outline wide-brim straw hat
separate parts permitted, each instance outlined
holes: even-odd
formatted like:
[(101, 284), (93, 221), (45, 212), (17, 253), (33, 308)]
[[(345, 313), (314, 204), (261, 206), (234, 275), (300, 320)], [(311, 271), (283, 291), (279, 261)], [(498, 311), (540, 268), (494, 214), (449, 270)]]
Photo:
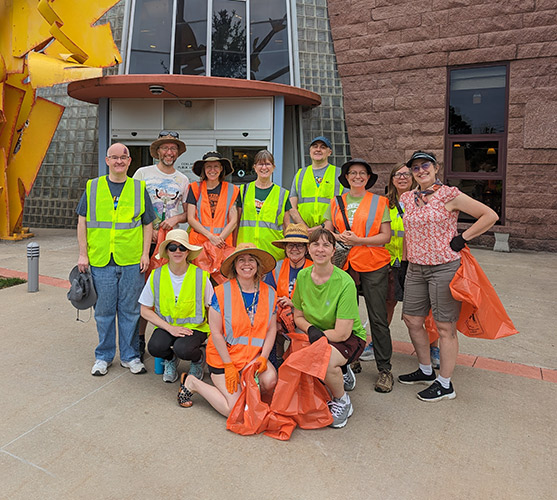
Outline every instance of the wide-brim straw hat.
[[(150, 147), (150, 153), (153, 159), (159, 159), (158, 149), (162, 144), (171, 143), (175, 144), (178, 148), (178, 156), (182, 155), (187, 149), (186, 144), (177, 137), (169, 134), (161, 136), (152, 143)], [(172, 132), (177, 136), (179, 134)]]
[(280, 240), (276, 240), (272, 242), (273, 245), (281, 249), (285, 249), (288, 243), (303, 243), (307, 245), (309, 244), (309, 235), (307, 227), (303, 224), (297, 223), (293, 223), (288, 225), (284, 233), (284, 238)]
[(373, 172), (371, 167), (368, 162), (363, 159), (359, 158), (355, 158), (348, 161), (342, 165), (341, 169), (341, 173), (338, 177), (339, 182), (346, 188), (350, 189), (350, 185), (347, 178), (347, 174), (349, 167), (355, 164), (360, 164), (364, 166), (368, 172), (370, 176), (366, 184), (365, 189), (367, 190), (371, 188), (376, 182), (379, 176)]
[(205, 162), (212, 161), (216, 161), (220, 162), (223, 167), (225, 177), (229, 175), (233, 172), (233, 167), (231, 161), (227, 158), (223, 157), (219, 152), (214, 151), (210, 151), (205, 154), (201, 160), (195, 161), (192, 169), (193, 173), (199, 177), (201, 176)]
[(188, 234), (185, 230), (179, 229), (173, 229), (167, 233), (165, 240), (160, 244), (158, 254), (158, 258), (163, 258), (168, 259), (167, 247), (170, 243), (175, 242), (179, 243), (185, 246), (189, 251), (187, 258), (186, 257), (187, 261), (191, 261), (198, 257), (201, 252), (203, 247), (190, 244)]
[(237, 257), (244, 254), (250, 254), (257, 258), (261, 264), (261, 273), (265, 274), (273, 270), (276, 265), (276, 260), (271, 254), (264, 250), (257, 248), (253, 243), (243, 242), (238, 245), (233, 253), (226, 258), (223, 262), (220, 271), (225, 277), (230, 279), (230, 275), (233, 264)]

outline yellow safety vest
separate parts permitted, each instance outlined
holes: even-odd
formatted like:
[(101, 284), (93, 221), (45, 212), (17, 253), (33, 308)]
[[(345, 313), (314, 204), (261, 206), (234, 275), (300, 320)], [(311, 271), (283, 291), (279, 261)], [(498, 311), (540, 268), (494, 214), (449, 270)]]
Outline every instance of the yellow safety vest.
[(286, 203), (288, 199), (289, 192), (283, 188), (275, 184), (265, 200), (258, 215), (255, 205), (255, 182), (243, 186), (242, 193), (242, 202), (243, 206), (241, 219), (239, 225), (237, 244), (244, 242), (250, 242), (256, 245), (257, 247), (270, 253), (278, 260), (285, 258), (284, 250), (275, 247), (271, 242), (275, 240), (283, 239), (282, 226), (284, 219)]
[(385, 245), (391, 256), (391, 266), (399, 266), (402, 259), (403, 249), (404, 228), (403, 223), (403, 219), (396, 206), (390, 209), (391, 225), (391, 241)]
[(190, 263), (183, 280), (177, 301), (176, 299), (167, 263), (161, 267), (154, 270), (151, 279), (151, 288), (154, 298), (155, 313), (169, 324), (198, 330), (209, 334), (210, 329), (207, 320), (207, 311), (205, 301), (205, 290), (209, 273)]
[(86, 189), (87, 203), (87, 214), (86, 219), (88, 254), (90, 265), (97, 267), (103, 267), (109, 264), (111, 253), (116, 264), (121, 266), (139, 264), (143, 251), (143, 228), (140, 216), (145, 212), (145, 201), (144, 196), (145, 182), (127, 177), (115, 210), (114, 201), (107, 180), (107, 175), (87, 181)]
[(298, 210), (305, 223), (310, 227), (317, 226), (325, 221), (324, 214), (332, 198), (342, 193), (343, 189), (337, 177), (337, 168), (333, 165), (329, 164), (323, 177), (321, 184), (317, 187), (311, 165), (301, 169), (296, 173), (295, 184), (297, 188), (298, 200)]

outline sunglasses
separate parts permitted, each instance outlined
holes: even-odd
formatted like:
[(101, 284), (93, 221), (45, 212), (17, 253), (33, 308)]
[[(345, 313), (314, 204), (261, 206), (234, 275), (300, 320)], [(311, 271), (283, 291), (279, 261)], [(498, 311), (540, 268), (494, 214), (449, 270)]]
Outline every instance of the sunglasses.
[(167, 251), (172, 252), (174, 252), (178, 250), (178, 249), (182, 252), (184, 252), (188, 250), (184, 245), (180, 244), (180, 245), (173, 243), (172, 243), (167, 246)]
[(173, 138), (179, 139), (179, 135), (177, 132), (173, 131), (170, 131), (164, 130), (159, 133), (159, 138), (165, 137), (168, 136), (175, 137)]
[(433, 165), (432, 162), (428, 161), (429, 162), (425, 162), (420, 165), (413, 165), (411, 168), (414, 173), (417, 173), (421, 169), (425, 171), (427, 170)]

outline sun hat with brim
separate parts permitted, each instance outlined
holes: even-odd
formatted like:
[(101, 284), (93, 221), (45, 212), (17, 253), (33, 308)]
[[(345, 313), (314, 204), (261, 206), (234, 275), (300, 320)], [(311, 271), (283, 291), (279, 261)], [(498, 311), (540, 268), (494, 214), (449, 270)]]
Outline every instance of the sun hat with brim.
[(434, 153), (429, 153), (419, 150), (421, 151), (415, 151), (412, 155), (410, 159), (406, 164), (407, 168), (411, 168), (412, 162), (419, 159), (425, 159), (430, 161), (434, 163), (435, 165), (437, 162), (436, 157), (432, 154)]
[(71, 286), (67, 294), (67, 297), (75, 308), (79, 310), (84, 310), (94, 306), (97, 300), (97, 296), (91, 273), (89, 269), (84, 273), (80, 272), (77, 265), (70, 271), (69, 278)]
[(193, 173), (199, 177), (201, 176), (205, 162), (214, 161), (220, 162), (224, 169), (224, 175), (225, 177), (229, 175), (233, 172), (233, 168), (232, 164), (230, 160), (224, 157), (218, 152), (214, 151), (210, 151), (205, 154), (201, 160), (195, 161), (192, 169)]
[(152, 143), (150, 147), (150, 151), (151, 157), (155, 159), (159, 159), (158, 149), (162, 144), (171, 143), (175, 144), (178, 148), (178, 156), (182, 155), (187, 149), (186, 144), (179, 139), (179, 134), (176, 132), (170, 132), (164, 131), (159, 134), (159, 138)]
[(346, 188), (350, 188), (350, 185), (346, 177), (349, 167), (355, 164), (360, 164), (364, 166), (370, 175), (365, 187), (366, 190), (371, 188), (376, 182), (379, 176), (373, 172), (371, 166), (364, 160), (360, 158), (356, 158), (348, 161), (342, 165), (341, 169), (341, 173), (338, 177), (339, 182)]
[(285, 249), (288, 243), (300, 243), (309, 244), (309, 236), (307, 228), (304, 224), (293, 223), (288, 225), (284, 233), (284, 238), (280, 240), (273, 241), (272, 244), (278, 248)]
[(167, 233), (166, 238), (160, 245), (157, 258), (163, 258), (168, 259), (167, 247), (170, 243), (175, 242), (181, 244), (186, 247), (190, 251), (187, 257), (187, 261), (191, 261), (198, 257), (201, 252), (203, 248), (189, 243), (189, 239), (188, 234), (185, 230), (179, 229), (173, 229)]
[(231, 273), (232, 267), (237, 257), (244, 254), (249, 254), (259, 259), (261, 266), (261, 273), (265, 274), (273, 270), (276, 265), (276, 260), (270, 253), (256, 247), (253, 243), (243, 242), (238, 245), (233, 253), (230, 255), (223, 261), (220, 272), (227, 278), (231, 279)]

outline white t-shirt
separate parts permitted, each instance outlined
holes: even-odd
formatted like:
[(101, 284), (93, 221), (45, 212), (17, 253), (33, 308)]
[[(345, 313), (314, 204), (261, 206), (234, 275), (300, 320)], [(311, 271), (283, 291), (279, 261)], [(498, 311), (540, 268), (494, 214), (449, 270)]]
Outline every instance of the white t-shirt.
[(154, 222), (154, 227), (157, 228), (164, 214), (164, 218), (167, 219), (183, 212), (183, 203), (185, 203), (189, 184), (188, 178), (182, 173), (176, 170), (171, 174), (167, 174), (163, 172), (155, 165), (138, 168), (133, 177), (135, 179), (144, 180), (157, 218)]
[[(151, 288), (151, 284), (154, 272), (152, 272), (146, 284), (143, 289), (139, 299), (139, 303), (147, 307), (153, 307), (154, 303), (154, 296)], [(185, 274), (181, 275), (174, 275), (169, 268), (169, 273), (175, 296), (175, 303), (177, 302)], [(214, 290), (210, 281), (207, 277), (205, 291), (205, 304), (208, 308), (212, 301)]]

